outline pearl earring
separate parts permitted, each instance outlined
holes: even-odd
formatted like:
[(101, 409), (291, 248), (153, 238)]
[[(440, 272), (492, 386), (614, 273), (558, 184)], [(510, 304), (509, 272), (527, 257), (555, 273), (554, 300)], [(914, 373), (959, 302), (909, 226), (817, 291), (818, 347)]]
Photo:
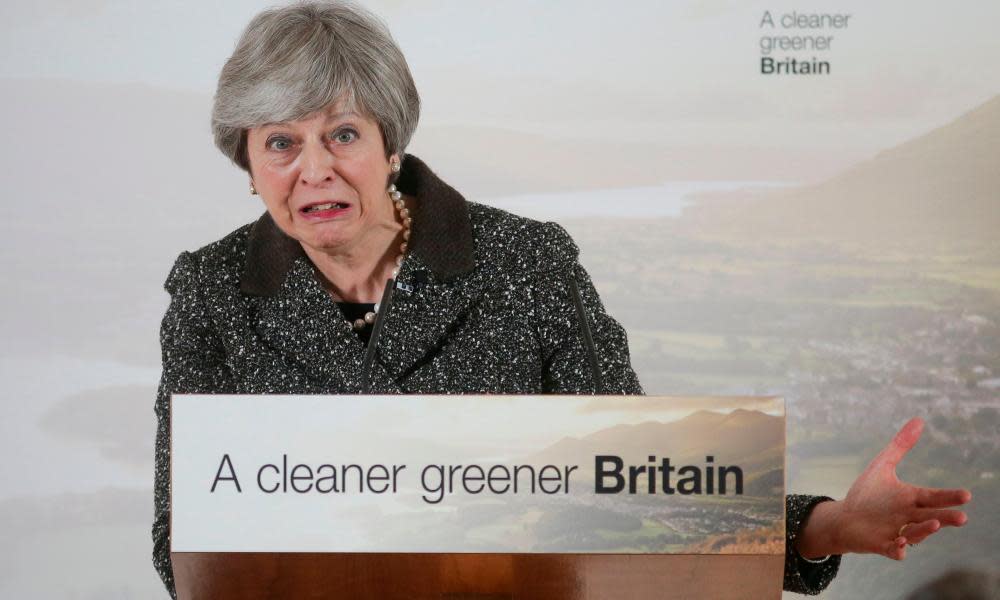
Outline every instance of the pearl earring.
[(390, 164), (391, 170), (393, 173), (399, 173), (401, 168), (400, 162), (398, 160), (394, 159), (393, 159)]
[(252, 181), (252, 179), (249, 184), (249, 189), (250, 195), (258, 195), (258, 193)]

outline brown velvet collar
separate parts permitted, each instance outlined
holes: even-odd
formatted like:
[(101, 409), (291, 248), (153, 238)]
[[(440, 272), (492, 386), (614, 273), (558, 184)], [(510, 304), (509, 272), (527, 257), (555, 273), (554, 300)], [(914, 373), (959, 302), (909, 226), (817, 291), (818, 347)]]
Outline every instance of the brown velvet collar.
[[(410, 249), (433, 273), (438, 280), (447, 281), (472, 270), (475, 266), (472, 230), (467, 203), (459, 193), (435, 175), (424, 163), (414, 156), (405, 155), (396, 185), (400, 191), (417, 199), (411, 230)], [(253, 226), (249, 235), (246, 259), (240, 286), (243, 293), (258, 296), (273, 296), (282, 285), (292, 264), (305, 253), (299, 242), (288, 236), (278, 228), (267, 212)]]

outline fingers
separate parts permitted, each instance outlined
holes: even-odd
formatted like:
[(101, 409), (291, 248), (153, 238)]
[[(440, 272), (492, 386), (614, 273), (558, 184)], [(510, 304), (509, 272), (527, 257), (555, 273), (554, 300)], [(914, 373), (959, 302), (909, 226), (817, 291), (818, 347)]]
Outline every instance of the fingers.
[(905, 539), (905, 543), (912, 544), (918, 544), (941, 528), (941, 522), (935, 519), (931, 519), (917, 523), (907, 525), (903, 531), (903, 536)]
[(965, 504), (971, 500), (971, 494), (968, 490), (960, 489), (948, 489), (916, 488), (916, 506), (919, 508), (941, 508)]
[(897, 537), (896, 539), (886, 545), (883, 549), (882, 554), (888, 558), (895, 560), (901, 560), (905, 559), (906, 553), (906, 538), (902, 537)]
[[(963, 511), (942, 509), (918, 509), (912, 513), (911, 519), (915, 522), (923, 522), (933, 520), (939, 521), (942, 526), (963, 526), (967, 521), (967, 516)], [(908, 535), (910, 526), (908, 526), (905, 534)]]
[(909, 450), (916, 444), (919, 439), (923, 429), (924, 423), (922, 419), (918, 417), (914, 417), (905, 424), (894, 437), (893, 439), (879, 455), (878, 459), (886, 463), (891, 467), (895, 467), (902, 459)]
[[(932, 518), (908, 524), (902, 530), (902, 535), (898, 537), (889, 545), (886, 556), (900, 560), (905, 557), (905, 545), (917, 545), (946, 525), (961, 526), (966, 522), (966, 515), (959, 511), (949, 511), (937, 510), (935, 511), (917, 511), (929, 514), (942, 515), (945, 519)], [(904, 547), (904, 552), (900, 554), (900, 546)]]

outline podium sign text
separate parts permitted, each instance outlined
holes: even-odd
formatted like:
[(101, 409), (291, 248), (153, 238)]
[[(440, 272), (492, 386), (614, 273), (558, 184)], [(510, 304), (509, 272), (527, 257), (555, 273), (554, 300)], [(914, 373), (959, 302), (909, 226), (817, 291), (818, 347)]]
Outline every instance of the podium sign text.
[(782, 554), (784, 541), (784, 403), (778, 398), (706, 398), (549, 396), (287, 396), (178, 395), (172, 399), (172, 552), (236, 552), (690, 554)]

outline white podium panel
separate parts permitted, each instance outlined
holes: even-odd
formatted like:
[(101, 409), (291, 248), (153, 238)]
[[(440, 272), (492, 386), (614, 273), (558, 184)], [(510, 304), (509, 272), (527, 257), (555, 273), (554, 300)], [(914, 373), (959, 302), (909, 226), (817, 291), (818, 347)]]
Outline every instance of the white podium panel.
[(292, 396), (177, 395), (172, 400), (172, 552), (385, 552), (639, 554), (700, 553), (781, 554), (784, 541), (784, 402), (778, 398), (697, 398), (590, 396)]

